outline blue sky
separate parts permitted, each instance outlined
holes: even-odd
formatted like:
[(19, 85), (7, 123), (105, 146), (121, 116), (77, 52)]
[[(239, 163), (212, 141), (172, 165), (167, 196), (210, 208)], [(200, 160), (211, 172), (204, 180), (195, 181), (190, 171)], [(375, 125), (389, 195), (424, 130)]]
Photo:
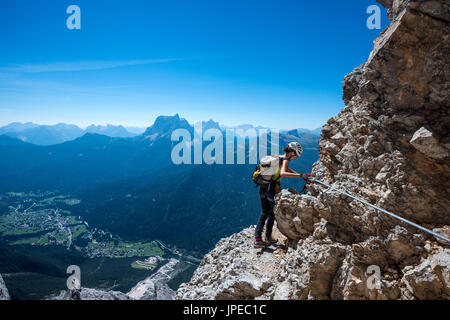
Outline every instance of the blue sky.
[[(366, 60), (373, 46), (373, 41), (388, 24), (385, 9), (381, 7), (381, 30), (369, 30), (366, 26), (367, 6), (378, 3), (374, 0), (309, 1), (297, 0), (166, 0), (162, 1), (112, 0), (8, 0), (0, 2), (0, 126), (15, 121), (49, 124), (64, 122), (86, 126), (90, 124), (121, 124), (129, 126), (149, 126), (159, 114), (170, 115), (178, 113), (190, 122), (212, 118), (227, 126), (248, 123), (284, 129), (301, 127), (312, 129), (323, 125), (329, 117), (337, 115), (344, 105), (341, 98), (343, 77)], [(67, 8), (72, 3), (81, 8), (81, 30), (70, 30), (66, 28)]]

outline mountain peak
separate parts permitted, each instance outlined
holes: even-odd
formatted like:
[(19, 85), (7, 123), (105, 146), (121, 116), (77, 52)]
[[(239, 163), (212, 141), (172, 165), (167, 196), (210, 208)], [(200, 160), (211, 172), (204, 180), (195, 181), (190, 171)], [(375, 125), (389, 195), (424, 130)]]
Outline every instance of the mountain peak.
[(221, 129), (218, 122), (217, 122), (212, 119), (207, 120), (209, 121), (202, 121), (202, 130), (215, 129), (221, 130)]
[(146, 136), (154, 134), (157, 134), (161, 135), (169, 133), (179, 128), (190, 129), (192, 128), (190, 124), (184, 118), (180, 118), (178, 113), (173, 116), (158, 116), (152, 126), (148, 127), (144, 134)]
[(100, 125), (96, 125), (92, 124), (86, 128), (85, 132), (103, 134), (101, 135), (106, 135), (112, 137), (131, 137), (136, 135), (132, 134), (121, 125), (117, 125), (107, 124), (106, 126)]

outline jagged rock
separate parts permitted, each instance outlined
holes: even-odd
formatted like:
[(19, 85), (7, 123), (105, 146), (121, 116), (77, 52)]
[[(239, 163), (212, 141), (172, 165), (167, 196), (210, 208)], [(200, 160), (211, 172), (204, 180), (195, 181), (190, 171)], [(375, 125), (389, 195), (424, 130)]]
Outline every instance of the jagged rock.
[(179, 260), (172, 258), (155, 273), (144, 280), (140, 282), (127, 293), (132, 299), (141, 300), (172, 300), (174, 296), (175, 292), (169, 288), (166, 282), (172, 278), (178, 271), (176, 269), (177, 265), (181, 263)]
[[(450, 238), (450, 226), (444, 226), (441, 228), (434, 228), (433, 231), (448, 238)], [(446, 242), (440, 238), (436, 237), (434, 238), (441, 244), (447, 247), (450, 247), (450, 243)]]
[(443, 159), (449, 156), (448, 150), (444, 147), (440, 145), (431, 132), (423, 127), (415, 132), (410, 142), (417, 150), (430, 157), (434, 159)]
[(161, 281), (155, 280), (149, 277), (144, 280), (140, 282), (128, 292), (128, 296), (133, 299), (138, 300), (173, 300), (175, 292), (167, 286), (167, 284)]
[(82, 288), (80, 289), (71, 289), (66, 291), (62, 291), (59, 295), (51, 298), (51, 300), (130, 300), (129, 296), (121, 292), (115, 291), (105, 291), (89, 288)]
[(412, 267), (408, 266), (403, 270), (404, 276), (402, 280), (405, 284), (408, 291), (415, 297), (419, 299), (450, 299), (450, 272), (449, 268), (450, 264), (450, 249), (444, 249), (440, 248), (438, 252), (430, 256), (417, 266)]
[[(280, 263), (284, 255), (280, 249), (254, 249), (253, 244), (255, 225), (227, 238), (221, 239), (213, 250), (204, 256), (204, 257), (189, 283), (185, 283), (180, 286), (176, 293), (175, 299), (268, 299), (274, 296), (274, 290), (273, 285), (281, 270)], [(281, 244), (285, 241), (285, 237), (274, 227), (273, 237), (277, 238)]]
[[(278, 229), (286, 236), (291, 239), (297, 240), (312, 234), (314, 228), (314, 224), (320, 221), (318, 212), (320, 203), (316, 198), (302, 195), (303, 194), (295, 194), (291, 191), (287, 190), (282, 190), (277, 196), (277, 200), (280, 204), (275, 212)], [(316, 209), (314, 205), (314, 204), (316, 204)]]
[[(446, 234), (445, 226), (450, 224), (450, 157), (449, 115), (450, 97), (450, 2), (445, 0), (379, 0), (387, 8), (391, 23), (374, 42), (374, 47), (367, 61), (345, 76), (343, 86), (343, 97), (346, 107), (323, 126), (319, 148), (319, 159), (312, 171), (318, 179), (424, 226)], [(286, 237), (287, 250), (258, 257), (251, 245), (252, 231), (248, 229), (220, 241), (214, 250), (207, 254), (189, 283), (183, 284), (176, 294), (176, 299), (216, 299), (220, 298), (279, 299), (449, 299), (449, 272), (450, 266), (448, 245), (438, 241), (432, 236), (395, 219), (325, 186), (313, 183), (308, 188), (308, 196), (284, 189), (276, 198), (275, 215), (278, 228)]]
[(10, 296), (7, 288), (3, 279), (1, 275), (0, 276), (0, 300), (9, 300), (10, 298)]
[(339, 244), (323, 243), (317, 241), (310, 237), (299, 242), (296, 250), (289, 249), (286, 254), (286, 260), (290, 262), (284, 265), (285, 273), (289, 275), (288, 279), (291, 283), (291, 291), (289, 294), (290, 299), (326, 299), (330, 298), (334, 277), (343, 260), (346, 251), (344, 246)]

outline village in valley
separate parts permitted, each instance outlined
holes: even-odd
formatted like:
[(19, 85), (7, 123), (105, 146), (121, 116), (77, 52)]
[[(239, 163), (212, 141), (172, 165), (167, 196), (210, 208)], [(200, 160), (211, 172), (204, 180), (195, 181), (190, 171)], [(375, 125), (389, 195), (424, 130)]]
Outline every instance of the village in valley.
[(11, 192), (0, 195), (0, 240), (9, 245), (27, 245), (48, 246), (53, 245), (65, 247), (69, 250), (75, 250), (90, 258), (99, 257), (119, 258), (124, 257), (160, 257), (165, 253), (156, 241), (142, 242), (127, 242), (122, 240), (116, 235), (98, 228), (91, 228), (88, 223), (79, 216), (72, 214), (71, 208), (80, 204), (80, 200), (71, 197), (67, 195), (59, 195), (53, 192)]

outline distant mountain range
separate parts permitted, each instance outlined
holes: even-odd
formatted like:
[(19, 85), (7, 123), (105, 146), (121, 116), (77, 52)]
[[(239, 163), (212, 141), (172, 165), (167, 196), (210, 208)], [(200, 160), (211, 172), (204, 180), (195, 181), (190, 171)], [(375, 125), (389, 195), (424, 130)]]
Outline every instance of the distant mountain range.
[[(320, 136), (322, 128), (320, 126), (319, 128), (313, 129), (309, 129), (301, 128), (290, 130), (280, 130), (281, 133), (293, 132), (293, 130), (297, 130), (297, 134), (300, 134), (307, 133), (315, 135)], [(269, 129), (268, 127), (258, 126), (254, 126), (250, 124), (241, 124), (243, 125), (231, 126), (221, 125), (220, 127), (224, 130), (228, 128), (237, 129), (247, 130), (252, 129), (258, 130), (261, 129)], [(211, 121), (213, 120), (208, 120)]]
[[(93, 133), (105, 135), (111, 137), (119, 137), (124, 138), (137, 136), (143, 134), (146, 129), (137, 127), (125, 127), (121, 125), (109, 125), (104, 126), (98, 125), (91, 125), (84, 129), (72, 124), (59, 123), (54, 125), (41, 125), (30, 122), (24, 123), (14, 122), (0, 128), (0, 135), (4, 134), (22, 141), (38, 145), (47, 146), (61, 143), (73, 140), (82, 136), (87, 133)], [(221, 130), (230, 129), (241, 129), (245, 131), (251, 129), (259, 130), (260, 129), (268, 129), (261, 126), (254, 126), (250, 124), (246, 124), (235, 126), (223, 126), (211, 119), (207, 121), (202, 121), (203, 130), (214, 128)], [(311, 130), (299, 128), (297, 133), (308, 133), (320, 135), (321, 128)], [(287, 133), (286, 130), (281, 132)]]
[(126, 128), (120, 125), (116, 126), (108, 124), (107, 126), (96, 125), (92, 125), (88, 126), (85, 130), (86, 133), (94, 133), (106, 135), (112, 137), (130, 137), (138, 135), (138, 134), (133, 133), (129, 132)]
[[(0, 135), (0, 192), (36, 190), (56, 190), (72, 194), (83, 201), (74, 210), (92, 225), (115, 233), (127, 239), (160, 239), (184, 248), (204, 252), (209, 249), (221, 238), (256, 222), (260, 209), (258, 194), (251, 179), (251, 174), (254, 164), (210, 165), (172, 164), (171, 152), (176, 142), (171, 141), (171, 135), (174, 129), (183, 128), (193, 135), (194, 126), (178, 115), (172, 116), (160, 116), (143, 134), (132, 137), (111, 137), (96, 133), (87, 133), (73, 140), (51, 146), (39, 146), (5, 135)], [(309, 172), (313, 163), (318, 160), (318, 135), (295, 129), (280, 133), (280, 145), (283, 146), (292, 141), (298, 141), (305, 148), (302, 157), (290, 166), (296, 171)], [(302, 181), (296, 179), (283, 182), (283, 187), (302, 188)], [(203, 129), (212, 128), (222, 130), (217, 122), (210, 120), (202, 123)], [(248, 138), (244, 146), (248, 151), (249, 143)], [(33, 129), (33, 124), (25, 124), (29, 129)]]
[(144, 129), (140, 132), (139, 128), (131, 128), (129, 132), (125, 127), (121, 126), (107, 125), (108, 126), (90, 125), (84, 130), (77, 126), (70, 124), (60, 123), (53, 125), (42, 125), (31, 123), (32, 122), (24, 123), (14, 122), (0, 128), (0, 135), (3, 134), (19, 139), (23, 141), (38, 145), (52, 145), (61, 143), (75, 139), (82, 136), (87, 133), (96, 133), (106, 135), (112, 137), (132, 137), (142, 133)]

